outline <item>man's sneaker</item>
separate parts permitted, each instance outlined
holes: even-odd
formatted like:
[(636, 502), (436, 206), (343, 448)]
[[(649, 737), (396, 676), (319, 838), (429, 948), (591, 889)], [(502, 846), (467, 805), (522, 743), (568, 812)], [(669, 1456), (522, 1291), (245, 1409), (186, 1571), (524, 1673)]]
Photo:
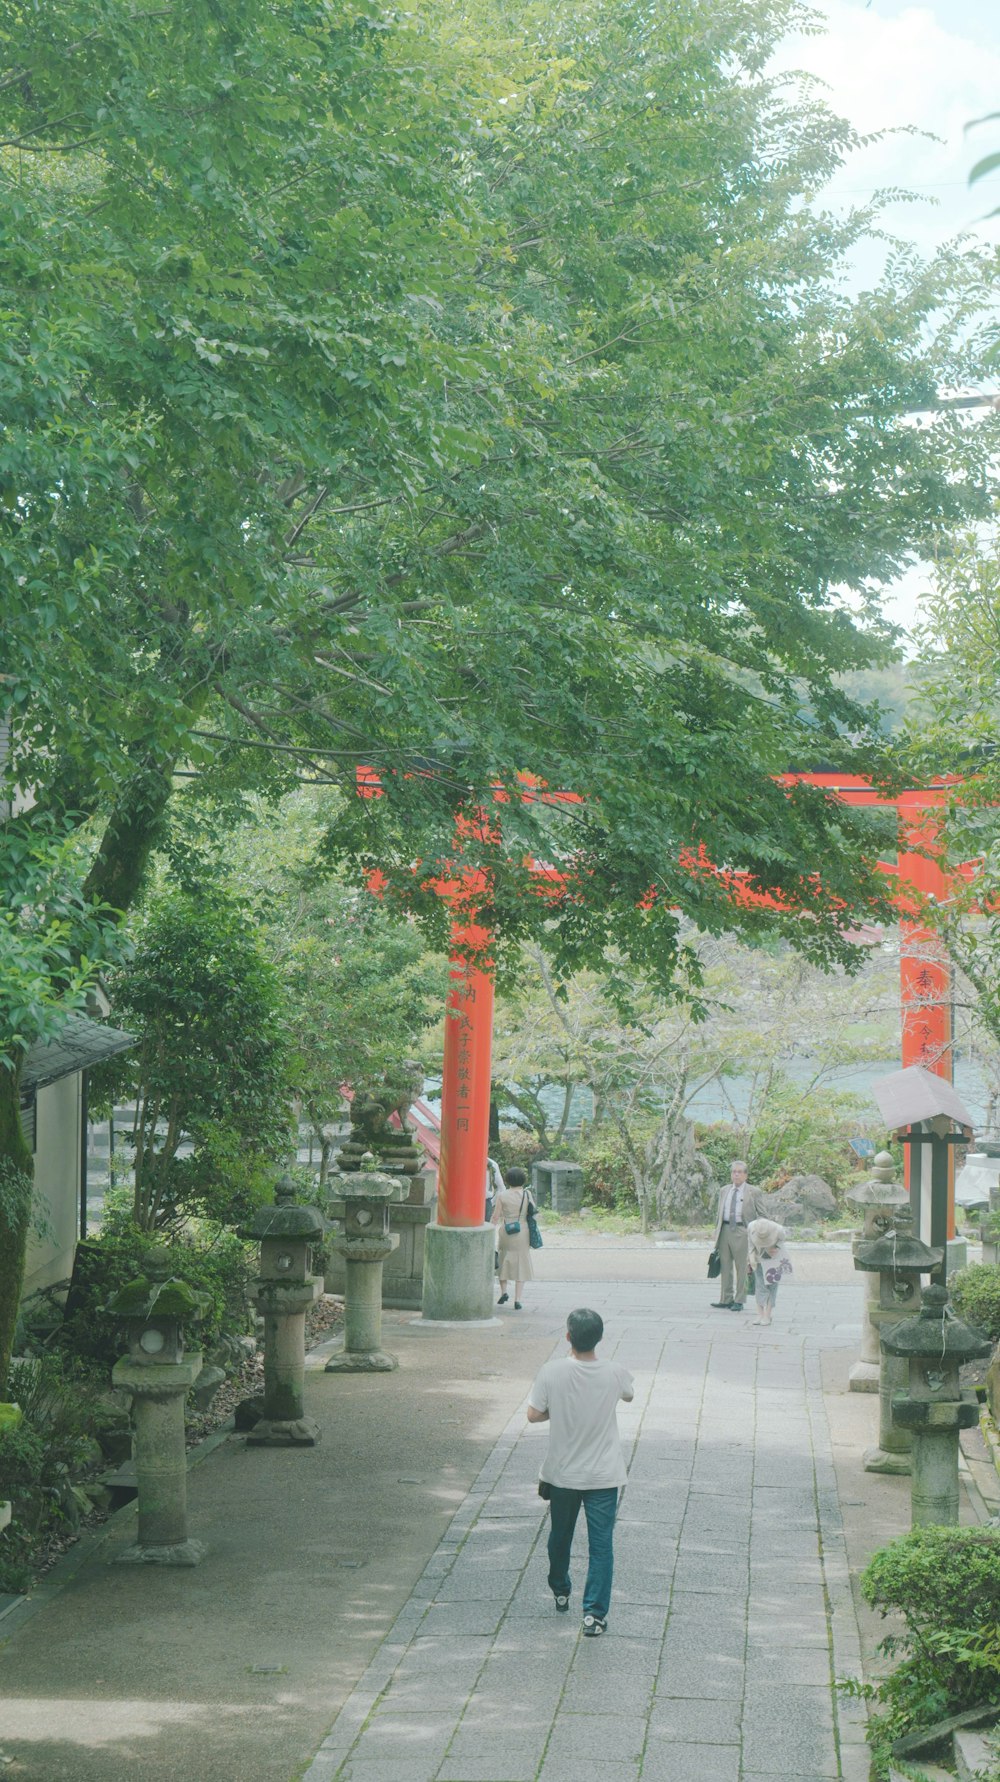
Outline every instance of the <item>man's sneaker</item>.
[(554, 1595), (555, 1607), (557, 1612), (564, 1613), (568, 1611), (570, 1598), (568, 1594), (557, 1594)]
[(600, 1637), (607, 1631), (607, 1621), (591, 1614), (586, 1614), (583, 1619), (583, 1636), (590, 1638)]

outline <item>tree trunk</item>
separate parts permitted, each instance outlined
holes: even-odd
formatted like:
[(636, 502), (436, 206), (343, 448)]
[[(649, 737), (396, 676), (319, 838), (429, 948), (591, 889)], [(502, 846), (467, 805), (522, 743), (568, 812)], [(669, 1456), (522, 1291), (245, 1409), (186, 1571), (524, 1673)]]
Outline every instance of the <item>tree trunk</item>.
[(159, 766), (147, 766), (138, 772), (125, 788), (105, 828), (99, 848), (85, 882), (84, 890), (86, 898), (106, 904), (122, 913), (127, 912), (135, 901), (142, 886), (154, 848), (162, 835), (171, 791), (170, 773)]
[(564, 1137), (569, 1120), (573, 1093), (575, 1086), (573, 1079), (566, 1079), (564, 1083), (564, 1097), (562, 1111), (555, 1139), (560, 1142)]
[(33, 1179), (32, 1157), (23, 1132), (19, 1106), (20, 1067), (13, 1070), (0, 1068), (0, 1400), (5, 1392), (24, 1275), (29, 1228)]
[(332, 1155), (334, 1141), (329, 1139), (321, 1139), (319, 1178), (318, 1184), (321, 1189), (325, 1188), (328, 1181), (330, 1163)]

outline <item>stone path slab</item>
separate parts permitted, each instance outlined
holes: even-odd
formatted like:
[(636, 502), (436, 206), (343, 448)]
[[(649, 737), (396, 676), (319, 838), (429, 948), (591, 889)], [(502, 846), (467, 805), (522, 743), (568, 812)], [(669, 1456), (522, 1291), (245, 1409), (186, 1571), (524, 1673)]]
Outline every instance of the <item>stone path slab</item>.
[[(577, 1782), (590, 1764), (609, 1782), (860, 1782), (869, 1772), (862, 1713), (834, 1690), (834, 1678), (861, 1675), (860, 1651), (820, 1376), (821, 1350), (857, 1344), (851, 1313), (856, 1295), (836, 1284), (784, 1289), (773, 1328), (756, 1330), (748, 1318), (710, 1310), (705, 1284), (640, 1282), (587, 1287), (586, 1298), (607, 1320), (604, 1352), (622, 1360), (636, 1376), (636, 1399), (619, 1414), (630, 1470), (616, 1535), (616, 1573), (608, 1635), (598, 1641), (582, 1640), (577, 1611), (587, 1548), (582, 1523), (574, 1556), (575, 1595), (569, 1616), (556, 1617), (546, 1583), (547, 1510), (534, 1489), (546, 1435), (517, 1412), (492, 1451), (409, 1600), (305, 1773), (306, 1782)], [(575, 1294), (565, 1282), (532, 1284), (532, 1319), (550, 1320), (556, 1353), (562, 1353), (561, 1322)]]

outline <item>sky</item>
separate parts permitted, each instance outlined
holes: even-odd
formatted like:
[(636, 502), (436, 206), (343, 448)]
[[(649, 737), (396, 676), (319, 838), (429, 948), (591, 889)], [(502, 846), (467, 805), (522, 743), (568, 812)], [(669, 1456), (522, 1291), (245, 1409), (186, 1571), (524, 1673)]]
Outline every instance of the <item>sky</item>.
[[(970, 188), (967, 173), (979, 158), (1000, 149), (1000, 119), (966, 133), (966, 123), (1000, 109), (1000, 0), (810, 0), (814, 11), (827, 28), (824, 35), (789, 38), (779, 57), (779, 66), (804, 70), (824, 81), (829, 105), (862, 132), (891, 131), (887, 138), (857, 151), (825, 193), (831, 208), (861, 203), (880, 187), (906, 187), (919, 201), (893, 204), (884, 215), (890, 229), (926, 255), (964, 232), (1000, 247), (1000, 218), (984, 220), (985, 214), (1000, 204), (1000, 172)], [(926, 572), (917, 568), (886, 595), (886, 615), (907, 628), (917, 615), (919, 593), (927, 584)], [(860, 288), (876, 279), (880, 265), (879, 249), (873, 248), (860, 256), (854, 272)], [(899, 133), (913, 125), (941, 140)]]

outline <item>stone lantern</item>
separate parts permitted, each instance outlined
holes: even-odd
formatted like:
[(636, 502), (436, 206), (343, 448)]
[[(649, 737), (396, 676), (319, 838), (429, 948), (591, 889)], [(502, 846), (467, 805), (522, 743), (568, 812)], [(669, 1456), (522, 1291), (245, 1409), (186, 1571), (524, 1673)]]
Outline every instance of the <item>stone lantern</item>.
[(906, 1384), (906, 1366), (886, 1349), (884, 1340), (887, 1330), (920, 1308), (920, 1277), (941, 1265), (944, 1251), (930, 1248), (913, 1235), (910, 1207), (897, 1207), (894, 1226), (879, 1238), (858, 1244), (853, 1266), (860, 1271), (877, 1273), (879, 1281), (878, 1299), (870, 1303), (870, 1316), (879, 1333), (881, 1347), (879, 1397), (880, 1401), (879, 1446), (866, 1452), (862, 1461), (866, 1472), (905, 1474), (910, 1472), (910, 1431), (893, 1423), (892, 1399)]
[(947, 1289), (934, 1285), (924, 1288), (919, 1316), (897, 1324), (883, 1335), (885, 1350), (908, 1366), (909, 1390), (895, 1395), (892, 1409), (897, 1424), (912, 1432), (911, 1514), (913, 1526), (958, 1524), (959, 1518), (958, 1453), (960, 1429), (974, 1426), (978, 1420), (978, 1405), (975, 1393), (960, 1386), (960, 1365), (989, 1355), (992, 1346), (989, 1339), (957, 1318), (949, 1308)]
[(208, 1297), (171, 1275), (172, 1264), (169, 1249), (154, 1249), (147, 1258), (146, 1273), (119, 1289), (107, 1302), (106, 1311), (125, 1322), (129, 1335), (129, 1353), (112, 1368), (112, 1384), (131, 1394), (135, 1428), (134, 1451), (138, 1496), (138, 1532), (136, 1545), (117, 1556), (118, 1562), (193, 1567), (204, 1555), (204, 1545), (188, 1537), (186, 1495), (187, 1470), (184, 1417), (184, 1398), (202, 1369), (200, 1352), (184, 1353), (183, 1323), (202, 1317)]
[(361, 1168), (343, 1178), (342, 1188), (345, 1207), (343, 1233), (333, 1240), (333, 1247), (345, 1261), (345, 1347), (327, 1362), (326, 1372), (390, 1372), (398, 1366), (396, 1358), (381, 1349), (382, 1301), (382, 1272), (385, 1259), (398, 1246), (399, 1236), (390, 1231), (390, 1203), (401, 1198), (402, 1180), (377, 1171), (373, 1155), (369, 1151), (361, 1157)]
[(247, 1436), (247, 1446), (312, 1446), (319, 1440), (319, 1424), (304, 1415), (305, 1313), (322, 1291), (322, 1278), (312, 1273), (312, 1246), (324, 1238), (323, 1218), (316, 1207), (295, 1204), (295, 1184), (285, 1175), (276, 1186), (274, 1204), (259, 1208), (243, 1234), (260, 1241), (260, 1272), (251, 1294), (264, 1322), (264, 1414)]
[[(884, 1151), (874, 1157), (871, 1175), (847, 1192), (845, 1199), (862, 1213), (863, 1229), (852, 1238), (852, 1251), (856, 1259), (860, 1245), (882, 1237), (893, 1226), (897, 1210), (908, 1205), (907, 1192), (896, 1179), (895, 1165), (890, 1154)], [(871, 1310), (879, 1297), (879, 1276), (874, 1271), (864, 1274), (864, 1297), (860, 1356), (850, 1369), (849, 1391), (878, 1393), (880, 1378), (880, 1355), (878, 1329)]]
[(914, 1228), (919, 1238), (942, 1251), (935, 1273), (937, 1284), (944, 1284), (948, 1272), (964, 1265), (966, 1257), (965, 1241), (954, 1238), (954, 1158), (957, 1147), (965, 1147), (972, 1135), (972, 1117), (951, 1083), (921, 1066), (913, 1065), (878, 1080), (871, 1087), (887, 1128), (909, 1151), (908, 1181)]

